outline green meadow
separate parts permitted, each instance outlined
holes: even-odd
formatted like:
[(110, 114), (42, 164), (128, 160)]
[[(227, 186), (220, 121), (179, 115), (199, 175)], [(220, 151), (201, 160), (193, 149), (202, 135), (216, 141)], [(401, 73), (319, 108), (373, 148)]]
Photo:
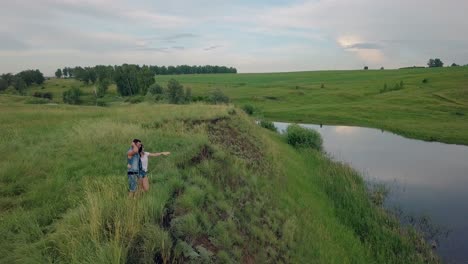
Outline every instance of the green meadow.
[(310, 72), (235, 74), (220, 74), (161, 76), (156, 77), (158, 83), (163, 84), (173, 77), (186, 87), (191, 87), (194, 95), (206, 95), (214, 89), (220, 89), (232, 99), (233, 103), (240, 107), (248, 104), (254, 106), (260, 115), (272, 121), (278, 121), (338, 125), (348, 125), (378, 128), (386, 130), (408, 137), (434, 141), (468, 145), (468, 82), (468, 67), (446, 67), (444, 68), (418, 68), (391, 70), (319, 71)]
[[(203, 104), (175, 105), (143, 103), (129, 104), (119, 97), (109, 107), (75, 106), (60, 104), (31, 104), (27, 96), (0, 95), (0, 151), (5, 154), (0, 164), (0, 263), (312, 263), (430, 263), (438, 261), (420, 235), (409, 228), (402, 228), (396, 219), (372, 202), (361, 176), (345, 165), (333, 162), (316, 150), (295, 148), (287, 144), (283, 136), (260, 127), (240, 109), (230, 105), (207, 105)], [(225, 90), (237, 104), (251, 103), (263, 110), (266, 117), (276, 120), (306, 121), (341, 122), (348, 124), (376, 125), (383, 120), (371, 119), (380, 115), (371, 111), (357, 112), (358, 101), (380, 109), (370, 98), (392, 102), (390, 93), (365, 95), (366, 91), (377, 89), (378, 77), (359, 88), (340, 80), (352, 72), (334, 73), (308, 73), (202, 76), (176, 76), (185, 85), (193, 85), (195, 93), (205, 93), (215, 86)], [(140, 138), (149, 152), (171, 151), (170, 157), (149, 158), (150, 191), (135, 199), (127, 198), (126, 152), (133, 138)], [(428, 95), (420, 99), (411, 97), (402, 105), (380, 106), (411, 109), (409, 102), (432, 100), (439, 103), (434, 106), (414, 106), (415, 111), (438, 111), (445, 104), (448, 110), (433, 117), (421, 113), (421, 124), (428, 120), (434, 124), (444, 115), (451, 128), (466, 127), (465, 116), (450, 116), (453, 102)], [(416, 94), (431, 91), (445, 98), (455, 98), (460, 111), (466, 111), (466, 98), (451, 94), (456, 88), (438, 91), (436, 74), (430, 77), (427, 87), (419, 88), (416, 82), (427, 73), (407, 78), (408, 91)], [(61, 85), (75, 80), (51, 80), (37, 90), (51, 90), (57, 94), (53, 99), (60, 103)], [(463, 131), (442, 134), (444, 139), (464, 142)], [(361, 73), (369, 75), (388, 75), (386, 80), (400, 81), (391, 71)], [(334, 107), (339, 108), (339, 94), (343, 95), (342, 104), (345, 109), (354, 109), (354, 116), (342, 109), (332, 115)], [(400, 119), (393, 118), (396, 125), (409, 122), (414, 115), (407, 113)], [(438, 124), (424, 134), (431, 135), (442, 126)], [(105, 98), (110, 101), (117, 95), (111, 93)], [(328, 114), (313, 111), (328, 108)], [(461, 82), (456, 80), (448, 86), (455, 87)], [(272, 103), (266, 96), (278, 98)], [(466, 78), (460, 69), (459, 79)], [(84, 86), (85, 91), (91, 91), (92, 87)], [(306, 105), (292, 102), (298, 99)], [(328, 81), (318, 78), (324, 74)], [(341, 113), (345, 116), (332, 119)], [(326, 88), (319, 88), (323, 81)], [(364, 119), (366, 113), (372, 117)]]

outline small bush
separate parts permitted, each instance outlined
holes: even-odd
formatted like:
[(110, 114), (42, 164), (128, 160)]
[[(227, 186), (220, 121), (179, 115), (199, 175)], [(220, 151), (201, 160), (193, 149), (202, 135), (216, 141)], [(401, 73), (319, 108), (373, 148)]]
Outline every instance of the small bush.
[(221, 104), (225, 103), (225, 104), (229, 103), (230, 100), (229, 97), (224, 94), (220, 89), (215, 89), (217, 90), (212, 91), (210, 95), (210, 101), (214, 104)]
[(50, 102), (48, 99), (40, 98), (32, 98), (24, 102), (27, 104), (46, 104)]
[(286, 131), (287, 143), (293, 146), (298, 147), (309, 147), (314, 149), (321, 150), (323, 141), (320, 134), (316, 131), (311, 129), (304, 128), (296, 124), (292, 124), (294, 125), (289, 125)]
[(325, 85), (322, 83), (320, 87), (321, 88), (325, 88)]
[(192, 96), (192, 101), (195, 102), (209, 102), (210, 100), (211, 99), (207, 96)]
[(97, 100), (96, 103), (97, 106), (105, 107), (108, 106), (107, 102), (103, 100)]
[(192, 91), (190, 87), (187, 87), (185, 90), (185, 102), (188, 103), (192, 102)]
[(72, 88), (68, 90), (63, 93), (63, 99), (64, 103), (77, 105), (81, 103), (82, 102), (80, 98), (80, 97), (83, 93), (82, 92), (79, 88), (75, 87)]
[(268, 129), (272, 131), (277, 132), (277, 130), (273, 123), (273, 122), (265, 120), (261, 120), (259, 123), (261, 127)]
[(185, 101), (185, 95), (183, 87), (178, 81), (174, 79), (170, 79), (167, 85), (167, 90), (169, 102), (173, 104), (183, 104)]
[(422, 81), (422, 83), (428, 83), (428, 79), (426, 78), (425, 77)]
[(4, 90), (4, 93), (7, 94), (15, 95), (19, 93), (18, 92), (13, 86), (8, 86), (10, 87), (6, 87), (8, 88)]
[(146, 99), (149, 101), (153, 101), (156, 102), (161, 101), (165, 99), (165, 92), (163, 87), (156, 83), (153, 83), (148, 89), (148, 91), (146, 95)]
[(388, 87), (386, 83), (385, 83), (383, 88), (380, 91), (380, 93), (383, 93), (393, 91), (400, 90), (404, 88), (404, 84), (403, 81), (398, 82), (400, 83), (394, 83), (396, 84), (392, 87)]
[(33, 97), (42, 98), (52, 100), (53, 96), (54, 95), (50, 92), (45, 92), (43, 93), (39, 92), (34, 92), (33, 95)]
[(96, 96), (99, 98), (100, 98), (104, 97), (105, 94), (108, 89), (108, 88), (110, 84), (110, 80), (106, 78), (97, 82), (96, 92)]
[(135, 97), (130, 97), (124, 101), (131, 103), (132, 104), (136, 104), (140, 103), (144, 101), (144, 98), (140, 96), (133, 96)]
[(155, 95), (162, 95), (164, 92), (164, 90), (162, 86), (156, 83), (153, 84), (149, 87), (148, 92), (149, 94), (154, 96)]
[(243, 111), (249, 115), (253, 115), (255, 111), (255, 109), (253, 105), (247, 104), (242, 107)]

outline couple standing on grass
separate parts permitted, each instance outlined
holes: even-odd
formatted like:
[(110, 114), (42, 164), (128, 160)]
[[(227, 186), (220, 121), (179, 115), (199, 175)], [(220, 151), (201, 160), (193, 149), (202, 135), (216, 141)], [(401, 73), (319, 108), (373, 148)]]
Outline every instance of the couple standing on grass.
[(148, 157), (156, 157), (162, 155), (168, 156), (171, 152), (163, 152), (155, 153), (145, 152), (143, 145), (139, 139), (134, 139), (127, 153), (127, 169), (129, 189), (129, 197), (135, 198), (136, 194), (141, 191), (145, 192), (149, 190), (149, 183), (147, 175), (148, 169)]

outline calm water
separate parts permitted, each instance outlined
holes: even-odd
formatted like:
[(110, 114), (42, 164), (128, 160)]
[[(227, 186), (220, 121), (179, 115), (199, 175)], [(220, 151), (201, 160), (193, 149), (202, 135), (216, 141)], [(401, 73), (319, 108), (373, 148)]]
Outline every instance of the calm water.
[[(349, 164), (358, 171), (369, 181), (386, 183), (390, 189), (390, 193), (386, 202), (387, 207), (399, 207), (405, 215), (421, 216), (428, 215), (433, 223), (451, 231), (447, 237), (441, 238), (437, 250), (446, 263), (468, 263), (468, 146), (446, 144), (435, 142), (427, 142), (405, 138), (394, 134), (376, 129), (344, 126), (334, 126), (300, 125), (317, 130), (322, 136), (324, 143), (324, 149), (336, 160), (343, 161)], [(285, 130), (288, 123), (274, 122), (280, 132)]]

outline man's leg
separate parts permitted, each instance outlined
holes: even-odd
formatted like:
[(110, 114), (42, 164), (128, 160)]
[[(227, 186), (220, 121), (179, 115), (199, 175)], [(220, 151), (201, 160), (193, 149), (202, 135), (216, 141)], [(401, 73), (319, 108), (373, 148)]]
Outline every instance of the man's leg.
[(133, 175), (128, 175), (129, 193), (129, 198), (136, 198), (138, 186), (138, 180), (136, 175), (132, 174)]

